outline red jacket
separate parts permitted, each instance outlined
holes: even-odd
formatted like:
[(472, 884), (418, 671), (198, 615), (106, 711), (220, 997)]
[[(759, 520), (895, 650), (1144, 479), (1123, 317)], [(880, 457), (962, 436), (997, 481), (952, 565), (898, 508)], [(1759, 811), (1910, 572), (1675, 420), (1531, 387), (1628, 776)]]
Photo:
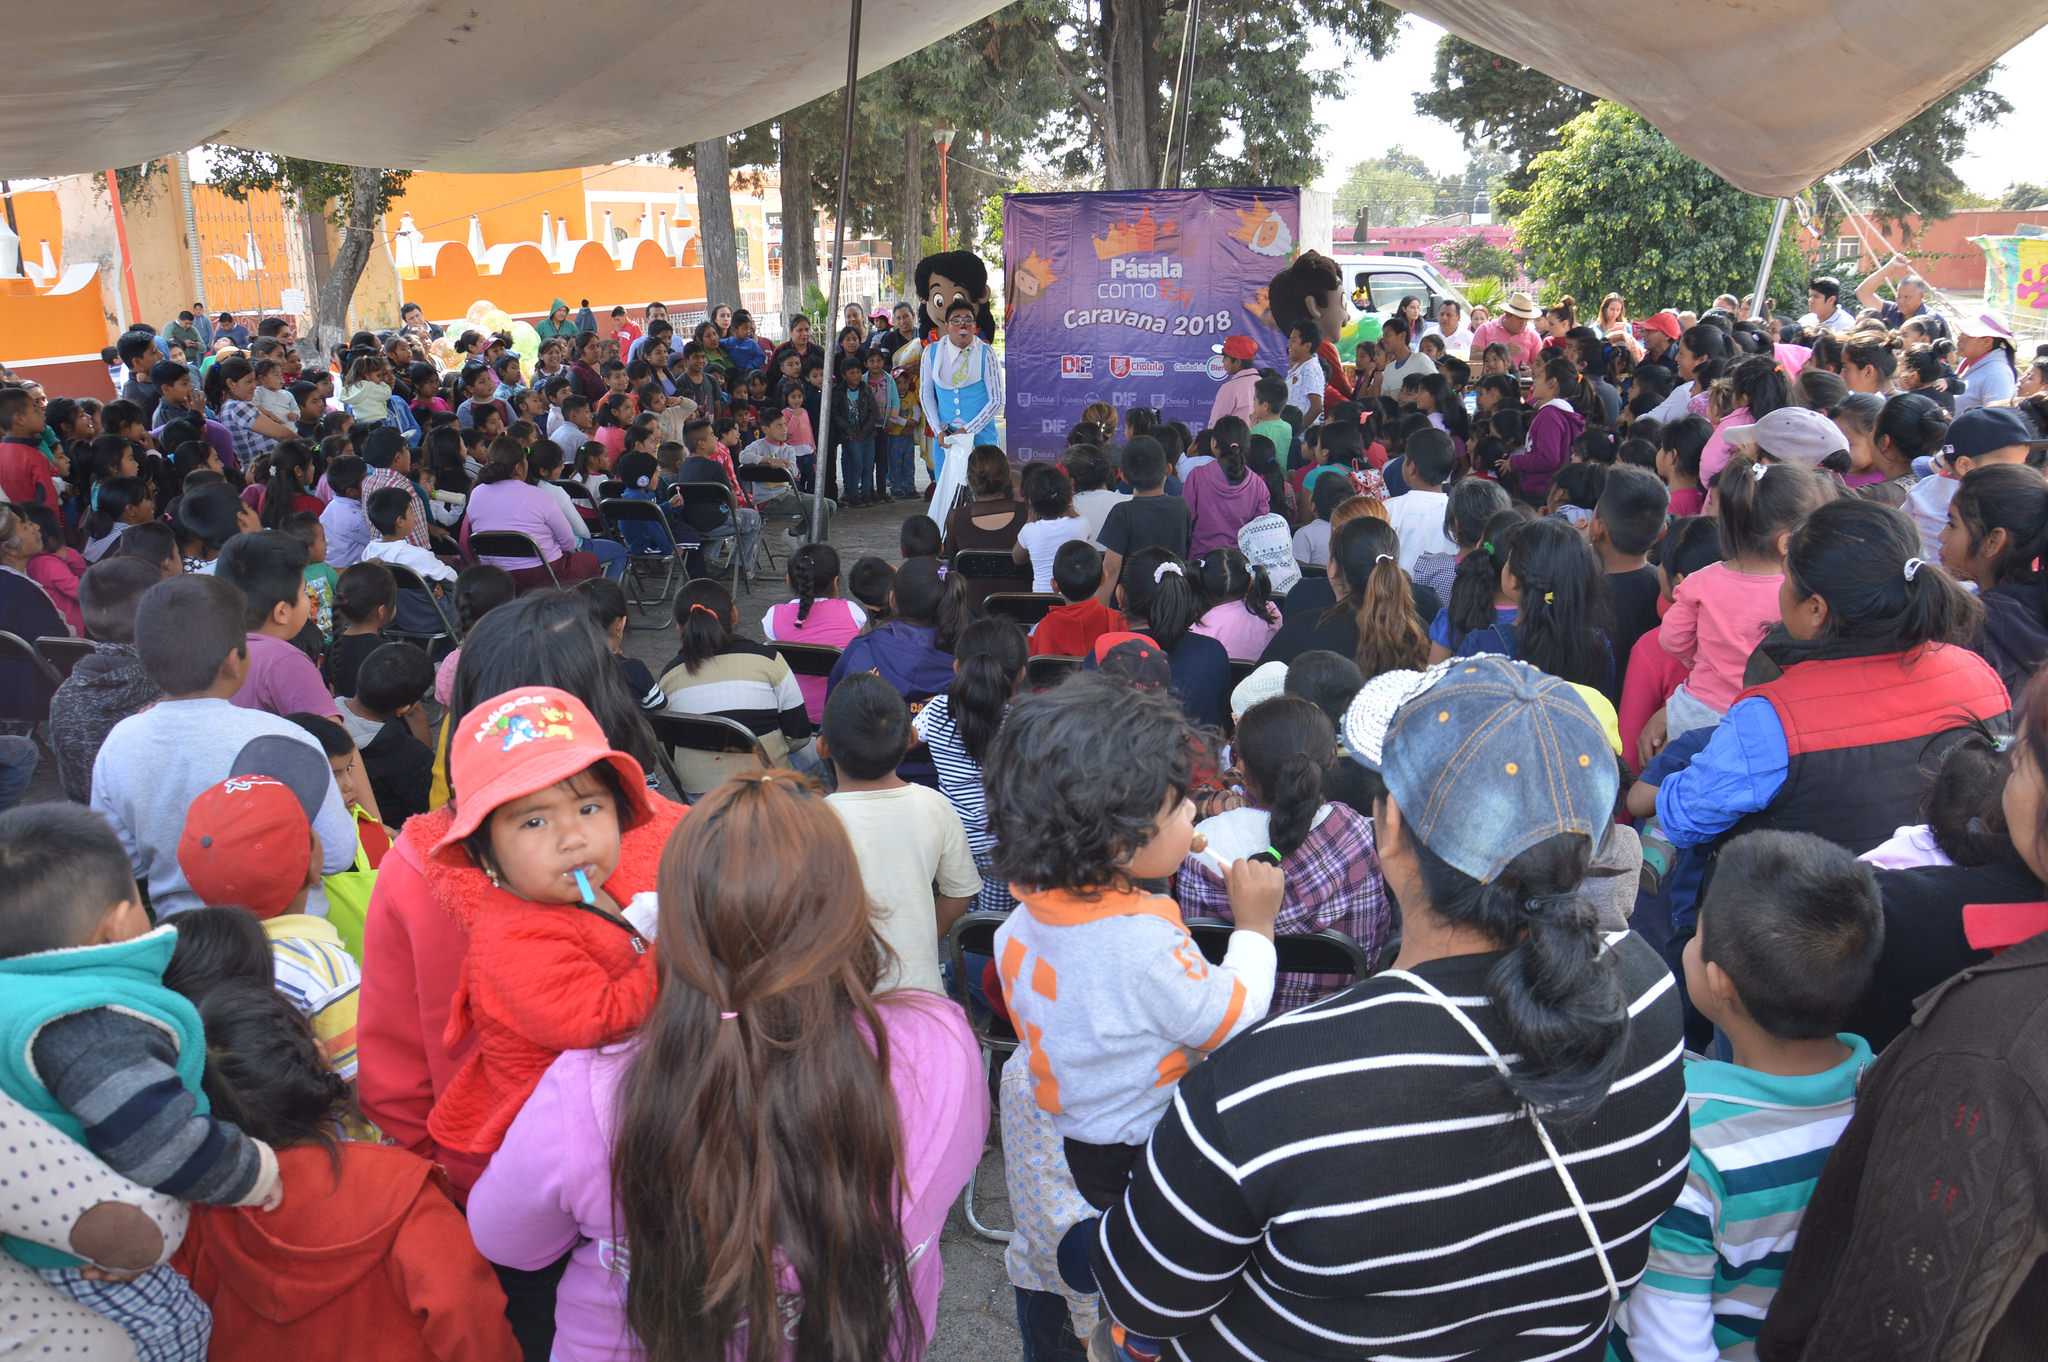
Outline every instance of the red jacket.
[(56, 513), (61, 524), (64, 517), (52, 463), (38, 445), (7, 439), (0, 439), (0, 499), (21, 504), (44, 504)]
[(1088, 653), (1102, 634), (1121, 630), (1125, 627), (1122, 615), (1091, 596), (1083, 601), (1063, 603), (1050, 610), (1030, 635), (1029, 652), (1031, 656), (1050, 655), (1078, 657)]
[(467, 1223), (448, 1197), (445, 1179), (424, 1160), (394, 1147), (343, 1144), (339, 1178), (328, 1151), (312, 1145), (277, 1151), (286, 1196), (278, 1211), (195, 1205), (186, 1238), (172, 1262), (214, 1314), (209, 1362), (350, 1362), (371, 1355), (383, 1362), (515, 1362), (521, 1354), (504, 1314), (505, 1300), (492, 1269), (473, 1246)]
[[(458, 922), (447, 897), (489, 890), (487, 881), (457, 853), (440, 862), (429, 854), (453, 816), (444, 808), (413, 818), (379, 867), (377, 885), (367, 911), (358, 1035), (359, 1095), (364, 1114), (395, 1141), (418, 1154), (442, 1162), (458, 1191), (466, 1192), (490, 1161), (445, 1143), (429, 1126), (430, 1116), (476, 1050), (479, 1031), (466, 1027), (451, 1042), (452, 1007), (472, 944), (468, 930)], [(657, 818), (624, 834), (620, 866), (605, 888), (620, 902), (654, 886), (660, 851), (686, 808), (656, 799)], [(509, 1110), (514, 1114), (532, 1085), (528, 1081)]]

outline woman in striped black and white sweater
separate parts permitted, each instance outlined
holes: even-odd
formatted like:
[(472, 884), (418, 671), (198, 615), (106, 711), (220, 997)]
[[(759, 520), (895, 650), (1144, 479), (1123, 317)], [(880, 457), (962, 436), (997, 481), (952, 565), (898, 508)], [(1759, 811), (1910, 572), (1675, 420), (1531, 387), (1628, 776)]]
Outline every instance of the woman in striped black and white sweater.
[(1139, 1160), (1126, 1199), (1106, 1215), (1092, 1257), (1106, 1307), (1132, 1333), (1172, 1340), (1165, 1355), (1198, 1362), (1406, 1356), (1512, 1362), (1592, 1362), (1602, 1356), (1615, 1302), (1643, 1273), (1651, 1227), (1681, 1191), (1688, 1156), (1678, 1002), (1670, 971), (1638, 936), (1601, 937), (1576, 891), (1611, 815), (1618, 780), (1607, 742), (1584, 702), (1565, 684), (1505, 657), (1458, 660), (1433, 684), (1413, 671), (1376, 678), (1346, 714), (1346, 747), (1385, 779), (1374, 822), (1383, 871), (1405, 914), (1397, 967), (1244, 1033), (1189, 1072)]

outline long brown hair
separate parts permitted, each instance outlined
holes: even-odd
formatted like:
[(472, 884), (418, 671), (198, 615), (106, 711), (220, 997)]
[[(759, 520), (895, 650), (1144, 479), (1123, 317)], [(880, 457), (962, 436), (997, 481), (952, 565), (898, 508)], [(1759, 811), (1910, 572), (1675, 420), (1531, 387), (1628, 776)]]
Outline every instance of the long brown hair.
[(1346, 522), (1330, 535), (1329, 574), (1343, 581), (1347, 595), (1323, 616), (1326, 622), (1350, 613), (1356, 625), (1358, 639), (1354, 661), (1368, 680), (1390, 670), (1423, 668), (1429, 656), (1428, 638), (1417, 619), (1410, 580), (1398, 563), (1399, 539), (1391, 524), (1365, 515)]
[[(617, 1223), (631, 1249), (625, 1316), (651, 1362), (692, 1362), (723, 1357), (737, 1339), (745, 1362), (777, 1362), (789, 1345), (803, 1362), (866, 1362), (922, 1356), (923, 1344), (898, 1216), (903, 1146), (889, 1072), (887, 1034), (873, 992), (887, 952), (872, 930), (859, 867), (843, 825), (812, 780), (787, 771), (735, 776), (698, 804), (664, 850), (659, 877), (658, 996), (622, 1088), (612, 1170)], [(784, 1318), (781, 1289), (786, 1271), (799, 1283), (793, 1319)]]

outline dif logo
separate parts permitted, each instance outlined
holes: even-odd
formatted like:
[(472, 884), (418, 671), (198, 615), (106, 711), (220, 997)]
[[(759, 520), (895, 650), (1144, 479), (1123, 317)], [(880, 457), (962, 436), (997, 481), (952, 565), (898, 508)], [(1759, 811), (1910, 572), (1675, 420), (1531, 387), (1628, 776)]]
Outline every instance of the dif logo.
[(1091, 355), (1062, 355), (1060, 363), (1060, 378), (1065, 379), (1085, 379), (1093, 376), (1093, 365), (1095, 357)]

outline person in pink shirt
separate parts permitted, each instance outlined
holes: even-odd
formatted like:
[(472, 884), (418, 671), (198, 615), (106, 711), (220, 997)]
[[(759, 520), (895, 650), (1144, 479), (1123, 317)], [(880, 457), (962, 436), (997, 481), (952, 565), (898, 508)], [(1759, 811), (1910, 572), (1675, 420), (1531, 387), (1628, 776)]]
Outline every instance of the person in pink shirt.
[(516, 531), (530, 535), (546, 561), (545, 566), (531, 557), (516, 558), (485, 555), (478, 560), (507, 570), (523, 589), (570, 583), (600, 574), (601, 564), (593, 554), (578, 549), (577, 529), (548, 490), (525, 482), (527, 456), (518, 442), (502, 436), (492, 447), (489, 460), (472, 489), (467, 501), (464, 540), (473, 532)]
[(230, 698), (234, 705), (282, 716), (303, 712), (339, 719), (339, 711), (310, 654), (293, 642), (305, 630), (314, 608), (303, 581), (308, 549), (299, 539), (278, 529), (238, 534), (227, 542), (215, 563), (214, 575), (242, 590), (246, 603), (248, 674), (241, 688)]
[(1723, 471), (1716, 495), (1722, 561), (1699, 568), (1676, 586), (1673, 605), (1657, 630), (1664, 648), (1691, 667), (1688, 676), (1666, 704), (1666, 732), (1670, 739), (1694, 728), (1717, 726), (1744, 687), (1744, 673), (1751, 653), (1781, 617), (1779, 599), (1785, 555), (1791, 535), (1813, 510), (1831, 498), (1824, 478), (1794, 464), (1763, 464), (1751, 453), (1734, 457)]
[(1193, 470), (1184, 482), (1182, 495), (1192, 518), (1190, 557), (1198, 559), (1213, 549), (1236, 545), (1238, 532), (1246, 523), (1270, 511), (1272, 494), (1266, 480), (1246, 467), (1251, 432), (1242, 419), (1229, 416), (1212, 428), (1212, 446), (1216, 459)]
[[(874, 994), (884, 969), (856, 857), (842, 824), (811, 780), (786, 770), (730, 779), (698, 804), (665, 849), (651, 926), (663, 981), (652, 1013), (634, 1039), (599, 1051), (569, 1051), (554, 1062), (520, 1112), (467, 1203), (475, 1244), (490, 1260), (531, 1271), (571, 1255), (558, 1292), (552, 1356), (560, 1362), (603, 1362), (644, 1356), (730, 1358), (744, 1354), (748, 1320), (776, 1320), (782, 1357), (833, 1352), (855, 1358), (923, 1356), (945, 1276), (938, 1241), (950, 1207), (978, 1165), (989, 1124), (989, 1096), (974, 1037), (956, 1003), (913, 989)], [(641, 895), (625, 911), (648, 911)]]
[(1771, 357), (1752, 356), (1736, 363), (1730, 371), (1732, 395), (1735, 405), (1726, 418), (1719, 422), (1700, 457), (1699, 476), (1702, 485), (1710, 485), (1727, 464), (1734, 451), (1727, 433), (1738, 427), (1750, 426), (1769, 413), (1792, 405), (1790, 380), (1784, 367)]
[(1256, 368), (1257, 344), (1253, 338), (1243, 335), (1232, 335), (1221, 345), (1222, 365), (1227, 375), (1214, 400), (1207, 424), (1211, 429), (1226, 416), (1233, 416), (1250, 423), (1253, 415), (1252, 411), (1254, 392), (1259, 376)]
[(1542, 314), (1526, 293), (1514, 292), (1503, 305), (1501, 316), (1482, 323), (1473, 330), (1471, 352), (1475, 357), (1483, 353), (1487, 346), (1498, 343), (1507, 347), (1517, 367), (1533, 365), (1543, 343), (1542, 337), (1531, 324)]
[[(797, 599), (771, 607), (763, 618), (763, 638), (770, 644), (788, 642), (843, 648), (865, 628), (868, 616), (859, 604), (841, 597), (841, 568), (839, 555), (829, 543), (818, 542), (803, 545), (790, 556), (786, 579)], [(827, 687), (826, 676), (799, 674), (797, 680), (813, 723), (821, 723)]]
[(1213, 549), (1192, 566), (1193, 579), (1210, 605), (1192, 631), (1218, 640), (1234, 661), (1257, 661), (1282, 625), (1280, 609), (1273, 600), (1271, 582), (1264, 567), (1253, 567), (1238, 548)]

